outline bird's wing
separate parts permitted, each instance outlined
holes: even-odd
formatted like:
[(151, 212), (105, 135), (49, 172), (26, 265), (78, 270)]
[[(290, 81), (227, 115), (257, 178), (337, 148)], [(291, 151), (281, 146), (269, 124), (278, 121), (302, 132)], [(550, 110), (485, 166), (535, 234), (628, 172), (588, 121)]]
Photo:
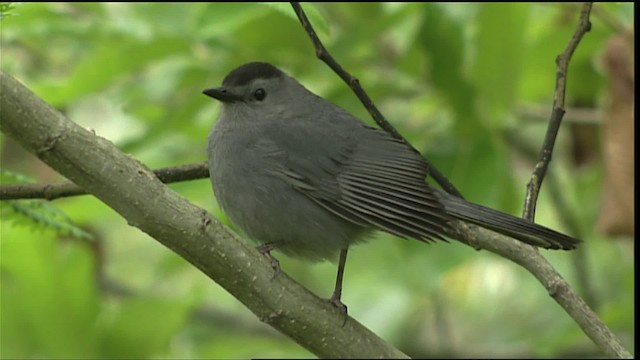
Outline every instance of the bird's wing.
[(278, 145), (287, 159), (277, 172), (296, 189), (327, 210), (348, 221), (366, 227), (375, 227), (401, 237), (430, 241), (443, 238), (449, 217), (433, 191), (426, 183), (427, 165), (420, 155), (416, 153), (405, 144), (386, 133), (358, 122), (347, 125), (358, 128), (340, 127), (343, 132), (316, 131), (306, 123), (285, 136), (280, 133)]

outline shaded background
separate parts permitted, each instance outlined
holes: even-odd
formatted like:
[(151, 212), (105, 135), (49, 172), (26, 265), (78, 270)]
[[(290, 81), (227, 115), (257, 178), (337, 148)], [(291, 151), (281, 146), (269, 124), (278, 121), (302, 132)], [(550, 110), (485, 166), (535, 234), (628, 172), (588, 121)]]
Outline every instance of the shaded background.
[[(318, 59), (289, 4), (152, 4), (100, 3), (5, 4), (1, 25), (1, 67), (71, 119), (115, 143), (119, 148), (154, 169), (206, 160), (206, 136), (218, 113), (220, 104), (200, 94), (203, 89), (219, 85), (228, 71), (245, 62), (257, 60), (272, 62), (297, 78), (311, 90), (371, 123), (367, 113), (345, 84)], [(577, 26), (578, 4), (304, 4), (320, 36), (333, 56), (358, 78), (390, 122), (460, 189), (467, 199), (517, 215), (521, 212), (526, 185), (545, 132), (553, 95), (556, 58)], [(313, 355), (258, 320), (250, 311), (192, 266), (126, 222), (113, 211), (91, 196), (45, 201), (2, 202), (0, 270), (0, 357), (134, 358), (143, 357), (307, 357)], [(379, 233), (370, 243), (352, 248), (346, 270), (343, 299), (351, 316), (414, 357), (593, 357), (601, 354), (535, 279), (512, 262), (453, 242), (428, 245)], [(623, 31), (633, 24), (633, 4), (595, 4), (591, 30), (579, 46), (570, 65), (567, 96), (568, 109), (538, 206), (536, 221), (585, 240), (576, 252), (543, 252), (633, 353), (634, 323), (633, 212), (623, 208), (633, 195), (633, 155), (633, 123), (633, 42)], [(30, 181), (48, 183), (63, 179), (4, 135), (0, 137), (2, 184)], [(283, 270), (321, 297), (329, 297), (334, 284), (335, 263), (309, 264), (279, 255)], [(169, 185), (185, 197), (229, 223), (215, 203), (208, 179)], [(622, 196), (603, 211), (601, 197)], [(604, 151), (609, 141), (620, 148), (613, 158)], [(617, 86), (631, 76), (631, 87)], [(616, 166), (631, 174), (616, 176)]]

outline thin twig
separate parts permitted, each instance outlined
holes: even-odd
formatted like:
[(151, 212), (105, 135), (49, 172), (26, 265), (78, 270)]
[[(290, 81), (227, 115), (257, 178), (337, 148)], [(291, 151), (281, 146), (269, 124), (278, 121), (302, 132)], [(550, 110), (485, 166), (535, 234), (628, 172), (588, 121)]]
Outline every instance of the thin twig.
[(564, 51), (556, 59), (557, 68), (556, 73), (556, 80), (553, 104), (553, 109), (550, 117), (550, 121), (540, 153), (539, 158), (527, 187), (527, 192), (525, 199), (523, 214), (523, 218), (533, 221), (535, 216), (535, 210), (540, 189), (553, 153), (555, 142), (565, 111), (565, 103), (566, 85), (568, 70), (568, 65), (575, 50), (585, 33), (589, 31), (591, 27), (589, 17), (592, 6), (592, 2), (585, 2), (582, 7), (577, 28)]
[[(41, 199), (52, 200), (60, 198), (81, 195), (87, 195), (86, 191), (72, 182), (68, 181), (54, 184), (13, 184), (0, 186), (0, 200), (33, 199)], [(153, 170), (154, 174), (165, 184), (205, 178), (209, 177), (208, 166), (206, 162), (201, 163), (191, 164)]]
[[(326, 49), (318, 37), (300, 4), (296, 2), (290, 2), (299, 19), (301, 24), (312, 41), (317, 57), (324, 62), (350, 87), (375, 121), (381, 128), (390, 134), (395, 138), (402, 141), (417, 153), (421, 153), (411, 145), (385, 118), (377, 108), (371, 99), (361, 86), (358, 79), (345, 70), (331, 55)], [(426, 159), (424, 159), (427, 163), (429, 173), (433, 178), (446, 192), (462, 198), (462, 195), (448, 179)]]

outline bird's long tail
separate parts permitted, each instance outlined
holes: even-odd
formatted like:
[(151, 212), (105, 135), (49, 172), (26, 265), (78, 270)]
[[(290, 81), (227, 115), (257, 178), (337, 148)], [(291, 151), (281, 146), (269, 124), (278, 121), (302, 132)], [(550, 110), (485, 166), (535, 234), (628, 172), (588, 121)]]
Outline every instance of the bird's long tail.
[(463, 199), (448, 194), (441, 191), (436, 191), (447, 213), (460, 220), (466, 221), (516, 239), (531, 245), (548, 249), (556, 249), (569, 250), (574, 249), (581, 241), (566, 235), (529, 221), (495, 210), (476, 204), (468, 202)]

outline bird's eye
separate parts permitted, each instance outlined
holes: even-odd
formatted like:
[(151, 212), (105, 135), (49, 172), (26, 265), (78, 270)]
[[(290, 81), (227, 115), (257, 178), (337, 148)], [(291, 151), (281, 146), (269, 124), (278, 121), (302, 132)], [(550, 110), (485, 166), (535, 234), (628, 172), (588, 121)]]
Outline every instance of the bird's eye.
[(261, 101), (266, 98), (266, 93), (264, 89), (263, 88), (259, 88), (255, 90), (253, 94), (255, 99), (259, 101)]

